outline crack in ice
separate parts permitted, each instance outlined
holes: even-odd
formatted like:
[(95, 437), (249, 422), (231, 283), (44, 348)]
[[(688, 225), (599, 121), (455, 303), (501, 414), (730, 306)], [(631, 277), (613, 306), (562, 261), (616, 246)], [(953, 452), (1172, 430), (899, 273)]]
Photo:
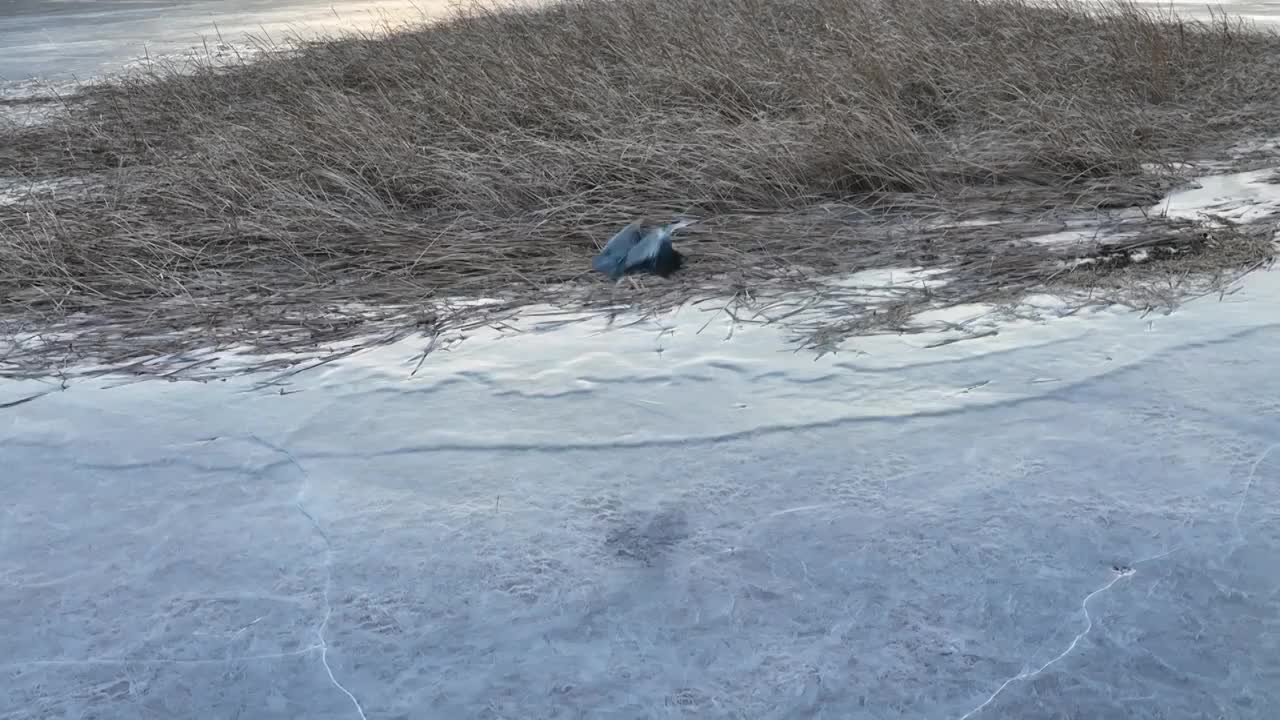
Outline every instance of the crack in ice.
[(1261, 464), (1276, 448), (1280, 447), (1280, 443), (1275, 443), (1266, 448), (1252, 464), (1244, 487), (1241, 492), (1239, 502), (1232, 518), (1233, 526), (1236, 531), (1238, 543), (1243, 543), (1247, 542), (1239, 521), (1255, 479), (1257, 470)]
[[(959, 718), (959, 720), (967, 720), (987, 707), (1006, 689), (1013, 683), (1037, 676), (1072, 652), (1078, 644), (1092, 629), (1093, 621), (1088, 609), (1088, 604), (1090, 600), (1113, 586), (1120, 580), (1135, 574), (1137, 565), (1166, 557), (1179, 548), (1175, 547), (1163, 553), (1137, 561), (1131, 566), (1118, 566), (1114, 568), (1115, 575), (1109, 582), (1085, 596), (1081, 604), (1081, 608), (1087, 624), (1084, 630), (1076, 635), (1064, 651), (1033, 671), (1024, 671), (1006, 680), (982, 703)], [(1244, 485), (1240, 493), (1240, 498), (1232, 518), (1232, 524), (1235, 529), (1238, 543), (1242, 544), (1248, 542), (1240, 525), (1240, 518), (1255, 480), (1258, 468), (1280, 444), (1276, 443), (1267, 447), (1252, 464)], [(1148, 592), (1148, 597), (1154, 589), (1154, 584)]]
[(333, 547), (331, 540), (319, 522), (305, 507), (302, 503), (310, 476), (294, 456), (286, 449), (267, 442), (255, 435), (250, 435), (255, 442), (286, 457), (291, 464), (297, 468), (303, 479), (294, 503), (296, 508), (311, 524), (324, 543), (325, 547), (325, 559), (324, 563), (325, 579), (323, 588), (324, 614), (322, 620), (315, 630), (321, 662), (332, 685), (349, 699), (361, 720), (368, 719), (357, 697), (338, 680), (327, 658), (328, 646), (325, 634), (333, 609), (331, 598)]
[(1084, 614), (1087, 624), (1084, 630), (1076, 635), (1066, 649), (1058, 655), (1034, 671), (1024, 671), (1007, 679), (982, 703), (962, 716), (959, 720), (966, 720), (980, 712), (997, 698), (1008, 686), (1017, 681), (1032, 678), (1044, 672), (1047, 668), (1064, 658), (1077, 646), (1078, 642), (1090, 632), (1093, 626), (1092, 618), (1088, 610), (1088, 602), (1094, 597), (1110, 588), (1120, 580), (1133, 574), (1132, 568), (1114, 573), (1116, 574), (1108, 583), (1088, 594), (1081, 603), (1081, 608)]
[(981, 704), (961, 716), (958, 720), (967, 720), (980, 712), (993, 702), (1012, 684), (1019, 681), (1033, 678), (1041, 674), (1050, 667), (1065, 658), (1077, 647), (1079, 642), (1091, 632), (1094, 623), (1088, 608), (1089, 601), (1112, 587), (1122, 579), (1133, 576), (1138, 565), (1166, 557), (1176, 551), (1178, 546), (1159, 554), (1136, 561), (1130, 566), (1116, 566), (1113, 570), (1114, 575), (1110, 581), (1086, 595), (1082, 601), (1080, 607), (1086, 621), (1086, 627), (1076, 635), (1064, 650), (1035, 670), (1025, 670), (1007, 679)]
[(332, 613), (332, 604), (330, 598), (330, 592), (332, 581), (332, 545), (328, 536), (315, 518), (298, 502), (296, 506), (300, 513), (312, 523), (316, 531), (324, 541), (326, 548), (325, 570), (326, 574), (323, 595), (325, 610), (321, 623), (316, 629), (316, 633), (319, 644), (321, 662), (332, 684), (350, 699), (361, 720), (367, 720), (367, 716), (358, 700), (351, 691), (338, 681), (327, 659), (328, 646), (325, 637), (325, 632)]
[[(318, 521), (302, 504), (310, 476), (291, 452), (251, 434), (249, 438), (255, 443), (285, 457), (288, 463), (297, 468), (303, 479), (294, 503), (295, 507), (310, 523), (325, 544), (325, 580), (323, 589), (324, 615), (315, 630), (318, 643), (296, 650), (276, 653), (218, 658), (186, 659), (109, 658), (30, 660), (0, 663), (0, 669), (6, 670), (39, 667), (148, 666), (217, 665), (239, 662), (280, 659), (300, 656), (319, 651), (321, 662), (332, 685), (349, 699), (361, 720), (368, 720), (358, 698), (337, 679), (327, 658), (328, 646), (325, 635), (333, 610), (331, 599), (333, 547), (331, 540)], [(233, 634), (233, 639), (264, 618), (259, 617)], [(11, 509), (5, 508), (6, 514), (12, 514)]]

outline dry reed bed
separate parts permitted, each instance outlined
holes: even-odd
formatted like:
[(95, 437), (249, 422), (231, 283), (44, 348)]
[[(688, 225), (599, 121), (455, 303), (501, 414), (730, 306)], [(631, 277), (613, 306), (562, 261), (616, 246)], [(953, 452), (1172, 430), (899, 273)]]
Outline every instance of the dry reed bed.
[[(662, 307), (712, 294), (751, 304), (797, 289), (824, 293), (815, 276), (874, 267), (913, 265), (948, 269), (947, 283), (903, 299), (892, 312), (850, 298), (830, 305), (830, 321), (803, 328), (815, 345), (852, 332), (901, 328), (913, 303), (1001, 300), (1082, 275), (1063, 272), (1063, 251), (1014, 243), (1017, 237), (1056, 230), (1065, 218), (1124, 209), (1152, 203), (1175, 181), (1172, 162), (1217, 156), (1231, 142), (1267, 134), (1280, 124), (1280, 39), (1227, 18), (1193, 23), (1133, 5), (952, 0), (573, 0), (536, 9), (470, 7), (441, 22), (277, 47), (250, 62), (151, 67), (68, 99), (64, 111), (43, 125), (0, 129), (0, 174), (31, 182), (90, 175), (103, 181), (77, 192), (34, 192), (0, 210), (0, 315), (13, 342), (0, 355), (0, 374), (40, 375), (85, 358), (128, 363), (138, 372), (172, 372), (173, 363), (145, 361), (214, 345), (304, 352), (365, 336), (372, 342), (466, 326), (535, 301), (594, 308)], [(612, 286), (589, 274), (589, 256), (613, 230), (637, 214), (661, 219), (677, 213), (708, 219), (682, 242), (692, 264), (674, 280)], [(1221, 230), (1206, 244), (1203, 227), (1146, 217), (1143, 244), (1180, 250), (1168, 263), (1197, 275), (1258, 263), (1271, 245), (1258, 227)], [(977, 216), (1004, 221), (999, 226), (956, 226), (953, 221)], [(1094, 263), (1088, 277), (1110, 273), (1116, 263)], [(1093, 253), (1117, 258), (1122, 248), (1098, 247)], [(463, 298), (496, 299), (481, 309)]]

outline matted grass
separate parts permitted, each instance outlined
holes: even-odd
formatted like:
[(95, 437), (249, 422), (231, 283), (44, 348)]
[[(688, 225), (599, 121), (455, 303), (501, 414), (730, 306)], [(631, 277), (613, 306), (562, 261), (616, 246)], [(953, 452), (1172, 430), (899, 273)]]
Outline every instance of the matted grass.
[[(1005, 299), (1063, 280), (1062, 251), (1012, 242), (1084, 214), (1150, 205), (1171, 185), (1175, 161), (1221, 156), (1228, 142), (1271, 134), (1280, 124), (1280, 38), (1224, 17), (1196, 23), (1133, 4), (954, 0), (575, 0), (533, 9), (468, 6), (443, 21), (270, 48), (251, 62), (151, 67), (78, 95), (44, 124), (0, 129), (0, 173), (30, 183), (73, 177), (95, 179), (89, 189), (32, 192), (0, 208), (0, 310), (13, 338), (0, 372), (32, 375), (83, 357), (118, 363), (212, 346), (305, 351), (367, 335), (377, 341), (484, 321), (485, 313), (539, 301), (589, 307), (661, 307), (712, 294), (752, 303), (769, 294), (816, 288), (814, 277), (865, 268), (909, 265), (947, 269), (947, 281), (903, 303)], [(591, 255), (612, 232), (635, 216), (663, 219), (680, 213), (706, 219), (680, 242), (691, 263), (676, 279), (613, 286), (589, 272)], [(1178, 262), (1209, 273), (1259, 262), (1271, 247), (1255, 227), (1220, 232), (1207, 244), (1200, 226), (1145, 217), (1142, 244), (1180, 249)], [(901, 314), (849, 300), (809, 339), (901, 326)], [(999, 225), (955, 225), (973, 217), (1001, 220)]]

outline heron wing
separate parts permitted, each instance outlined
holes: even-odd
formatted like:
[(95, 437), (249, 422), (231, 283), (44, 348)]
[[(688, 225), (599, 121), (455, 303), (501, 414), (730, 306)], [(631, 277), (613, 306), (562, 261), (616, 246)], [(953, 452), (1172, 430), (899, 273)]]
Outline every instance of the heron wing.
[(640, 222), (633, 222), (625, 227), (611, 238), (606, 244), (603, 250), (594, 258), (592, 263), (594, 268), (599, 271), (609, 273), (615, 273), (624, 262), (630, 252), (641, 239)]
[(637, 222), (632, 222), (612, 237), (606, 244), (602, 254), (624, 256), (641, 240), (641, 224)]
[(671, 235), (669, 228), (665, 226), (653, 227), (627, 252), (624, 267), (629, 269), (653, 263), (663, 251), (664, 246), (670, 247)]

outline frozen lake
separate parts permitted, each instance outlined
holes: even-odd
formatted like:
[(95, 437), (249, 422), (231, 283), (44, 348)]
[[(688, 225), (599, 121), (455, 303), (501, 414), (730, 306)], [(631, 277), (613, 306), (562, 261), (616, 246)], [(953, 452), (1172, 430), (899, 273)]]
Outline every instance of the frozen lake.
[(605, 331), (597, 323), (523, 335), (480, 334), (429, 359), (412, 379), (416, 347), (389, 347), (298, 378), (289, 387), (254, 389), (251, 378), (213, 383), (4, 384), (0, 404), (55, 391), (0, 410), (0, 459), (6, 478), (0, 528), (0, 718), (942, 718), (1274, 718), (1280, 697), (1280, 394), (1272, 391), (1280, 340), (1280, 274), (1256, 274), (1234, 295), (1201, 299), (1168, 318), (1109, 313), (1006, 324), (1000, 335), (924, 350), (925, 337), (875, 338), (823, 360), (792, 354), (765, 328), (730, 328), (686, 311), (656, 326)]
[(51, 79), (92, 77), (148, 53), (155, 55), (179, 53), (207, 42), (215, 47), (219, 36), (229, 42), (241, 43), (246, 32), (278, 38), (291, 31), (307, 34), (350, 28), (371, 29), (384, 21), (418, 17), (447, 8), (447, 0), (0, 0), (0, 80), (21, 81), (36, 77)]

